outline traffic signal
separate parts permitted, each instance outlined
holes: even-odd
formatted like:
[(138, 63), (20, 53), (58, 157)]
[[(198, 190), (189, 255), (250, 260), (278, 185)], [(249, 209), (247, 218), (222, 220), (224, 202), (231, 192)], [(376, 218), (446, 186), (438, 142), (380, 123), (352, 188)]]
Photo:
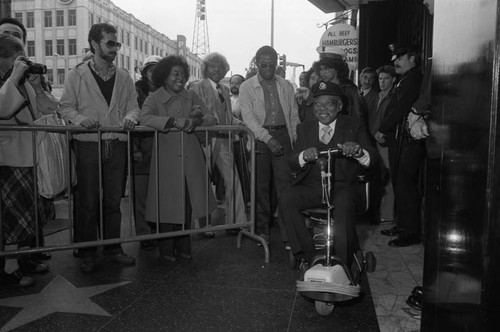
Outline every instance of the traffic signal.
[(284, 54), (282, 55), (280, 55), (279, 58), (279, 66), (284, 67), (282, 68), (286, 68), (286, 55)]

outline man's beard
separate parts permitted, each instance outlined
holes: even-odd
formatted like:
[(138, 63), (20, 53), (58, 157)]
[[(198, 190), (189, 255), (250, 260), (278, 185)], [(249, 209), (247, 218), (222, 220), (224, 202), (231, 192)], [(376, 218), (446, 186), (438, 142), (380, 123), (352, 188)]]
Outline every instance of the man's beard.
[(237, 87), (231, 87), (230, 90), (231, 94), (236, 95), (240, 94), (239, 93), (239, 88)]

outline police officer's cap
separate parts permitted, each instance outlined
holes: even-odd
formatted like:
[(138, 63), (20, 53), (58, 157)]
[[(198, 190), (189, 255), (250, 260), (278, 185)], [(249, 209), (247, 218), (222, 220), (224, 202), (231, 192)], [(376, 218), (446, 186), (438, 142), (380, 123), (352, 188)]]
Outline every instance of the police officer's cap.
[(391, 60), (393, 61), (399, 57), (409, 53), (419, 53), (419, 50), (417, 46), (409, 44), (395, 44), (394, 47), (393, 54)]

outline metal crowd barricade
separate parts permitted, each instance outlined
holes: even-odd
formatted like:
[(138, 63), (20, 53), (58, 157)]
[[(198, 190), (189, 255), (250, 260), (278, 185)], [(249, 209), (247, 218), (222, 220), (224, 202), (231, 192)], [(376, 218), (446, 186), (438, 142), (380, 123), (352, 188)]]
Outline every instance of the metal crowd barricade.
[[(128, 210), (129, 216), (128, 221), (130, 230), (128, 236), (112, 239), (98, 239), (97, 241), (73, 242), (74, 229), (73, 210), (73, 189), (70, 180), (72, 176), (71, 157), (72, 152), (70, 147), (67, 169), (68, 183), (67, 192), (69, 231), (69, 239), (67, 244), (41, 247), (37, 237), (37, 247), (4, 251), (1, 213), (0, 217), (0, 257), (43, 252), (67, 250), (89, 247), (148, 240), (153, 240), (207, 232), (234, 229), (239, 230), (237, 237), (237, 248), (241, 247), (242, 236), (244, 235), (260, 242), (264, 251), (264, 257), (265, 263), (269, 263), (269, 248), (266, 241), (255, 234), (255, 138), (253, 134), (247, 127), (234, 125), (214, 126), (199, 126), (195, 131), (203, 134), (209, 148), (204, 152), (209, 151), (206, 157), (206, 178), (207, 190), (211, 190), (209, 177), (211, 161), (211, 147), (216, 133), (227, 132), (227, 138), (231, 148), (239, 132), (249, 139), (248, 143), (250, 158), (249, 164), (250, 174), (250, 207), (249, 220), (245, 222), (234, 222), (234, 197), (227, 203), (230, 216), (231, 223), (215, 226), (207, 225), (203, 228), (185, 229), (184, 224), (182, 230), (162, 233), (159, 232), (159, 209), (160, 205), (158, 191), (159, 185), (156, 186), (157, 212), (156, 233), (148, 235), (134, 235), (135, 226), (133, 215), (133, 198), (134, 190), (132, 178), (133, 174), (132, 164), (133, 162), (131, 145), (133, 132), (154, 132), (154, 140), (157, 154), (162, 152), (158, 150), (158, 132), (150, 128), (142, 126), (136, 126), (134, 130), (126, 131), (116, 127), (105, 127), (89, 130), (79, 126), (22, 126), (0, 125), (0, 131), (28, 131), (33, 132), (32, 138), (33, 142), (33, 160), (37, 160), (37, 132), (44, 131), (65, 134), (69, 148), (74, 134), (83, 133), (97, 133), (99, 138), (98, 150), (99, 158), (99, 185), (102, 189), (102, 171), (101, 150), (102, 134), (111, 132), (128, 134), (128, 171), (127, 175), (129, 187), (128, 204)], [(99, 203), (99, 226), (100, 234), (103, 234), (103, 206)], [(36, 167), (34, 167), (34, 193), (37, 198), (37, 205), (39, 200)], [(234, 152), (229, 161), (232, 166), (232, 179), (234, 179), (236, 166), (234, 162)], [(37, 235), (40, 228), (38, 214), (36, 213), (35, 225)], [(183, 194), (182, 215), (184, 220), (185, 197)], [(155, 170), (158, 175), (159, 158), (156, 158)], [(99, 189), (99, 201), (103, 202), (103, 191)], [(208, 200), (205, 204), (207, 215), (209, 215)], [(181, 174), (184, 174), (184, 158), (183, 158)], [(184, 144), (182, 144), (182, 156), (184, 156)], [(225, 185), (234, 186), (234, 181)], [(184, 182), (182, 195), (186, 186)], [(175, 133), (178, 129), (170, 129)], [(2, 207), (0, 201), (0, 212)], [(122, 227), (124, 221), (122, 217)]]

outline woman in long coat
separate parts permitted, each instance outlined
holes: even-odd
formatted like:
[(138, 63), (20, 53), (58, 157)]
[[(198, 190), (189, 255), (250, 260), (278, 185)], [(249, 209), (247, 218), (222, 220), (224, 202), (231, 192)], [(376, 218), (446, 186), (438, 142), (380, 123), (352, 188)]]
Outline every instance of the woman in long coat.
[[(160, 61), (156, 66), (153, 72), (153, 82), (161, 88), (148, 96), (143, 105), (140, 120), (141, 125), (149, 126), (159, 131), (158, 138), (158, 149), (154, 144), (151, 165), (146, 208), (146, 220), (159, 223), (160, 232), (168, 232), (190, 227), (192, 218), (200, 218), (209, 214), (216, 206), (215, 198), (207, 179), (205, 160), (202, 149), (197, 137), (193, 132), (195, 127), (199, 125), (215, 125), (215, 118), (197, 95), (193, 92), (184, 88), (189, 76), (189, 68), (185, 59), (180, 56), (168, 56)], [(159, 240), (160, 259), (167, 261), (175, 261), (176, 257), (191, 259), (190, 242), (189, 235)], [(158, 201), (160, 206), (158, 210), (156, 203)], [(155, 173), (157, 165), (159, 174)], [(157, 192), (159, 192), (159, 199), (157, 200)], [(170, 130), (175, 128), (180, 131)]]

